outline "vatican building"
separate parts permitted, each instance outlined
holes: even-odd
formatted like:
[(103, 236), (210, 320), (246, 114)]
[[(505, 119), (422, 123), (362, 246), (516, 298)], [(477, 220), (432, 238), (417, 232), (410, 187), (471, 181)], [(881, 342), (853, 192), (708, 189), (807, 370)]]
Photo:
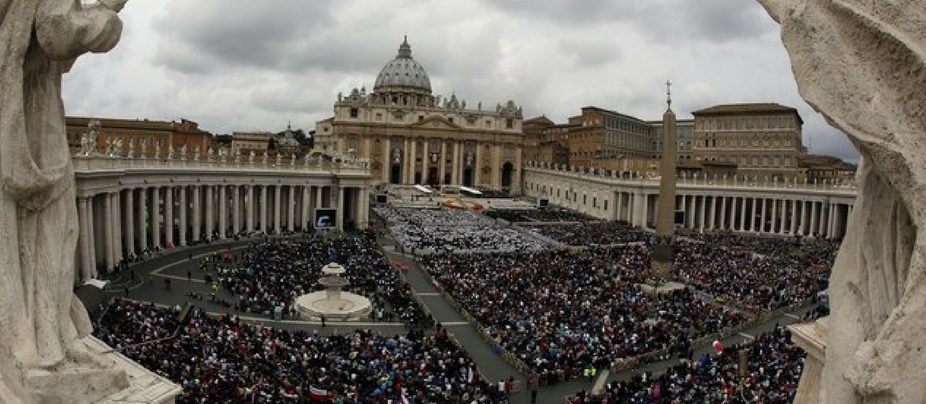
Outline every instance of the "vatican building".
[(316, 149), (353, 155), (370, 161), (372, 183), (383, 184), (458, 185), (520, 194), (522, 155), (525, 141), (522, 129), (522, 109), (511, 100), (491, 106), (473, 105), (454, 95), (444, 97), (434, 94), (427, 71), (412, 56), (411, 48), (406, 38), (399, 47), (397, 56), (383, 67), (376, 79), (372, 92), (355, 88), (346, 96), (340, 94), (334, 105), (334, 116), (317, 122), (315, 134)]

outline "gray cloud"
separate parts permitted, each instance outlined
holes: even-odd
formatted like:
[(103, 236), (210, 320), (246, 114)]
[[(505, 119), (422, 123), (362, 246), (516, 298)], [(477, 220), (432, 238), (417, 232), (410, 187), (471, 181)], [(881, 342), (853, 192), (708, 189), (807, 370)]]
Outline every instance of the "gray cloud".
[(408, 34), (414, 56), (429, 73), (435, 94), (456, 94), (473, 106), (481, 101), (486, 109), (511, 98), (523, 106), (527, 116), (545, 115), (561, 123), (585, 105), (596, 105), (648, 119), (659, 119), (665, 107), (663, 82), (671, 78), (675, 83), (675, 111), (684, 118), (690, 111), (718, 103), (773, 102), (799, 107), (805, 120), (805, 143), (813, 143), (812, 151), (856, 159), (852, 146), (799, 98), (786, 54), (777, 37), (777, 27), (755, 2), (739, 0), (584, 0), (580, 3), (549, 0), (368, 1), (364, 0), (268, 0), (165, 0), (156, 2), (130, 2), (123, 14), (125, 29), (121, 44), (109, 54), (83, 57), (66, 78), (64, 97), (69, 113), (112, 117), (196, 120), (203, 128), (218, 133), (252, 129), (279, 130), (291, 119), (296, 127), (312, 130), (315, 121), (329, 117), (337, 94), (365, 84), (370, 90), (381, 67), (395, 56), (403, 35)]

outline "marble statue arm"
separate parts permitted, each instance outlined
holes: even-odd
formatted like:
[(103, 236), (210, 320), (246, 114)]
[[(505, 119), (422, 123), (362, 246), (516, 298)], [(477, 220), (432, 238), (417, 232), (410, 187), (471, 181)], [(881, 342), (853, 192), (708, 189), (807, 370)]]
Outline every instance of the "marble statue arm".
[(42, 48), (51, 58), (59, 60), (71, 60), (86, 52), (102, 53), (110, 50), (119, 42), (123, 24), (116, 13), (124, 6), (125, 0), (107, 0), (87, 6), (81, 5), (80, 0), (42, 0), (37, 11), (35, 33)]

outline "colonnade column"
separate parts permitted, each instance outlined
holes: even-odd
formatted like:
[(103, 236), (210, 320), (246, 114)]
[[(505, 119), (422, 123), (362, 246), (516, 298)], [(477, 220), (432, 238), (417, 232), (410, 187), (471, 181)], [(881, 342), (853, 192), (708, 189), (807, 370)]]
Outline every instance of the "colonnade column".
[(174, 246), (173, 229), (173, 187), (165, 187), (164, 217), (165, 219), (165, 246)]
[(404, 149), (403, 152), (403, 159), (402, 163), (403, 167), (401, 179), (400, 183), (405, 184), (411, 184), (410, 176), (411, 171), (412, 173), (413, 168), (412, 164), (413, 160), (412, 152), (411, 151), (412, 139), (405, 136), (403, 144)]
[(128, 189), (125, 193), (125, 197), (123, 205), (124, 210), (123, 214), (124, 218), (124, 228), (123, 232), (125, 255), (128, 256), (134, 255), (135, 251), (134, 236), (134, 218), (133, 214), (134, 206), (134, 189)]
[(151, 237), (151, 248), (152, 250), (161, 245), (161, 233), (160, 212), (158, 212), (158, 202), (160, 202), (161, 196), (161, 189), (157, 187), (151, 187), (151, 210), (148, 215), (150, 221)]
[(189, 204), (188, 201), (188, 191), (187, 186), (179, 186), (179, 242), (181, 246), (187, 245), (188, 215)]
[(192, 194), (192, 228), (192, 240), (197, 242), (201, 240), (202, 224), (202, 216), (201, 211), (202, 207), (201, 192), (201, 187), (197, 185), (192, 187), (193, 196)]
[[(688, 220), (688, 226), (686, 226), (690, 229), (694, 229), (697, 220), (696, 215), (696, 196), (692, 195), (687, 196), (688, 204), (687, 209), (690, 213)], [(674, 212), (668, 213), (674, 215)]]
[(776, 231), (777, 203), (777, 199), (772, 199), (771, 213), (770, 217), (771, 221), (769, 228), (769, 233), (775, 233)]
[(245, 214), (246, 218), (246, 227), (247, 233), (252, 233), (254, 230), (254, 218), (255, 214), (254, 207), (254, 185), (247, 185), (247, 193), (246, 210)]
[(92, 210), (88, 208), (89, 202), (87, 197), (80, 197), (78, 200), (79, 224), (80, 228), (79, 239), (80, 257), (81, 261), (79, 281), (83, 282), (94, 277), (95, 265), (94, 258), (91, 253), (91, 246), (93, 242), (89, 224), (91, 220)]
[(147, 221), (147, 208), (147, 188), (139, 188), (138, 192), (137, 207), (136, 213), (138, 230), (139, 253), (148, 248), (147, 235), (148, 234), (146, 225)]
[(779, 216), (780, 222), (778, 233), (780, 235), (784, 235), (787, 228), (788, 228), (787, 217), (787, 200), (780, 200), (781, 207), (779, 212)]
[(106, 193), (104, 196), (104, 233), (105, 263), (107, 271), (112, 270), (115, 266), (113, 244), (114, 246), (114, 237), (113, 230), (114, 226), (113, 215), (113, 193)]
[(502, 145), (496, 145), (491, 148), (493, 152), (493, 166), (491, 171), (493, 178), (490, 182), (491, 186), (500, 188), (502, 184), (501, 183), (501, 163)]
[(762, 198), (761, 221), (760, 229), (759, 232), (761, 233), (766, 231), (766, 214), (768, 210), (768, 201), (766, 198)]
[(205, 198), (205, 209), (204, 232), (207, 240), (211, 238), (213, 233), (215, 220), (214, 222), (214, 198), (213, 185), (204, 185), (205, 190), (204, 194)]
[(218, 239), (226, 239), (227, 223), (228, 216), (227, 205), (227, 194), (226, 190), (227, 186), (223, 184), (224, 185), (219, 186), (219, 209), (218, 232)]

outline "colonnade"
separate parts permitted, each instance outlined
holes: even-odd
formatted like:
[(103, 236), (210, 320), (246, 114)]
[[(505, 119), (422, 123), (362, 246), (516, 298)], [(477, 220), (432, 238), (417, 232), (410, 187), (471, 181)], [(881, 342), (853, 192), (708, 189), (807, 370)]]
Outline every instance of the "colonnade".
[[(798, 235), (806, 237), (840, 238), (844, 236), (849, 218), (854, 208), (855, 188), (832, 185), (790, 184), (781, 183), (776, 186), (762, 184), (691, 182), (679, 181), (676, 192), (676, 212), (683, 212), (676, 222), (678, 227), (698, 231), (727, 231), (768, 235)], [(658, 180), (615, 176), (609, 177), (558, 170), (526, 168), (524, 191), (526, 195), (548, 200), (550, 204), (575, 210), (601, 219), (626, 221), (636, 226), (647, 228), (656, 222), (659, 193)]]
[(80, 230), (77, 262), (82, 280), (95, 277), (99, 270), (111, 270), (122, 260), (141, 253), (216, 240), (221, 240), (255, 232), (269, 234), (304, 231), (314, 228), (314, 210), (321, 208), (337, 208), (335, 229), (344, 229), (346, 222), (361, 229), (368, 222), (369, 192), (365, 184), (355, 186), (270, 183), (266, 184), (208, 184), (192, 183), (136, 186), (120, 186), (102, 190), (87, 190), (80, 193), (77, 201)]

